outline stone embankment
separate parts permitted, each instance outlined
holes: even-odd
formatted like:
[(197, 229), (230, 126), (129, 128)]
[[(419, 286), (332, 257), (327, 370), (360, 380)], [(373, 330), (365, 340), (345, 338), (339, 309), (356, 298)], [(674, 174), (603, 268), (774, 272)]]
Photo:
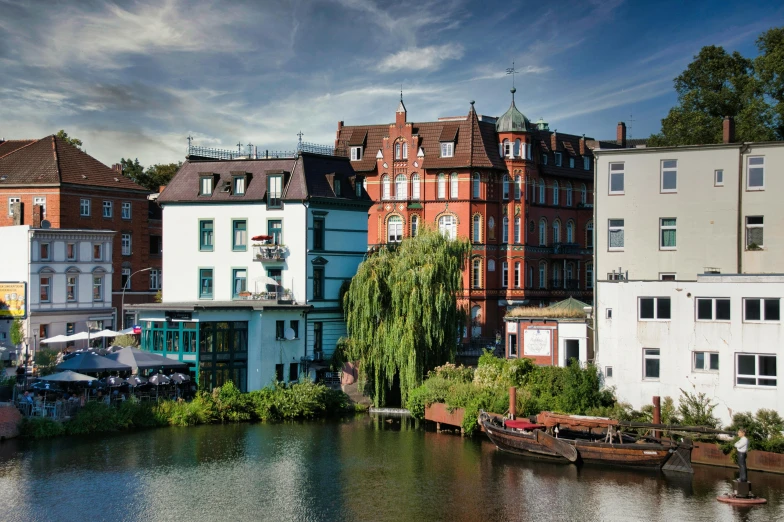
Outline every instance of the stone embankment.
[(11, 403), (0, 403), (0, 441), (16, 437), (19, 435), (19, 431), (18, 427), (22, 417), (18, 409)]

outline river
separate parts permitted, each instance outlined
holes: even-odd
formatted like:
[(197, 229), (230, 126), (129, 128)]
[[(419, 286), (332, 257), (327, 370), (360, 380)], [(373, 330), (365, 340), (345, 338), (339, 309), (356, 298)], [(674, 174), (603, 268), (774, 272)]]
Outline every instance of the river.
[(296, 521), (400, 521), (613, 520), (712, 521), (737, 520), (760, 521), (784, 520), (784, 476), (750, 472), (755, 492), (769, 500), (766, 506), (741, 509), (718, 503), (714, 497), (729, 490), (734, 470), (697, 466), (694, 475), (610, 469), (545, 463), (501, 453), (483, 436), (470, 439), (426, 430), (410, 419), (357, 416), (350, 419), (276, 424), (248, 424), (159, 429), (91, 438), (73, 437), (31, 442), (14, 440), (0, 443), (0, 519), (4, 521), (250, 521), (255, 520)]

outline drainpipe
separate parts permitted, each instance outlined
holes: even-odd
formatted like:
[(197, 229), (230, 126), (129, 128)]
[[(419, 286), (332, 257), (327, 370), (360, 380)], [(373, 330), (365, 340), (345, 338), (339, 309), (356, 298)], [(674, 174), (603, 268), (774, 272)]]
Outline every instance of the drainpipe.
[(751, 143), (745, 143), (739, 147), (738, 164), (738, 186), (737, 205), (738, 209), (737, 214), (737, 232), (738, 238), (737, 247), (737, 274), (743, 273), (743, 253), (745, 249), (744, 244), (743, 221), (744, 223), (743, 208), (743, 192), (744, 188), (743, 163), (744, 154), (748, 152), (751, 146)]
[(598, 158), (594, 152), (593, 198), (593, 208), (592, 217), (594, 226), (593, 251), (591, 258), (593, 265), (593, 279), (592, 283), (593, 297), (592, 330), (594, 351), (593, 358), (593, 363), (597, 363), (599, 347), (598, 334), (598, 268), (599, 270), (596, 253), (597, 249), (596, 244), (596, 232), (598, 229), (597, 208), (596, 193)]

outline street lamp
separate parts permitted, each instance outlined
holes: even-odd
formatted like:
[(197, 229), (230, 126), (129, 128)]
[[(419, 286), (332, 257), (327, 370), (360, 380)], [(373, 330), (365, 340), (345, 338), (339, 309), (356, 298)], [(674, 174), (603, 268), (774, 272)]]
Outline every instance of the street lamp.
[(125, 319), (124, 300), (125, 292), (128, 286), (130, 286), (131, 280), (134, 275), (143, 272), (152, 270), (152, 266), (147, 268), (141, 269), (131, 274), (123, 287), (121, 306), (122, 319), (121, 322), (122, 327), (121, 330), (125, 330)]

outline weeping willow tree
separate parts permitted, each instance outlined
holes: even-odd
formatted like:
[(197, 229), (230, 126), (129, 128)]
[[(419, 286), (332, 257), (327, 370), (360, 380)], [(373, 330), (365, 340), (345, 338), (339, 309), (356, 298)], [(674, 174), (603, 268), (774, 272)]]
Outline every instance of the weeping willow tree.
[(464, 240), (449, 240), (435, 230), (421, 230), (417, 237), (406, 239), (395, 249), (383, 248), (361, 264), (343, 300), (348, 336), (341, 344), (344, 358), (359, 362), (360, 379), (368, 383), (375, 405), (385, 404), (386, 390), (393, 385), (395, 377), (399, 376), (401, 398), (404, 404), (408, 391), (420, 385), (427, 371), (454, 358), (458, 334), (465, 320), (465, 313), (457, 306), (457, 296), (462, 290), (462, 269), (470, 251), (470, 244)]

